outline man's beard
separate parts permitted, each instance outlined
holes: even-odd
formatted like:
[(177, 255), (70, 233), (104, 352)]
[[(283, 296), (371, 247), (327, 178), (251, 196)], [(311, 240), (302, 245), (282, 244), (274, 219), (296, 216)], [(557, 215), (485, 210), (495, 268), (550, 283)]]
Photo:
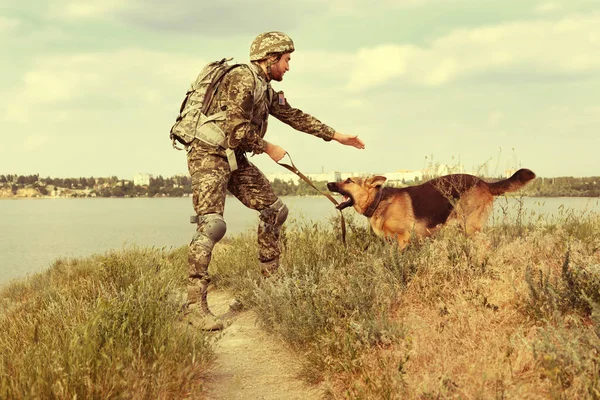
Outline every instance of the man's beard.
[(281, 82), (283, 78), (283, 74), (278, 71), (271, 68), (271, 79), (276, 81)]

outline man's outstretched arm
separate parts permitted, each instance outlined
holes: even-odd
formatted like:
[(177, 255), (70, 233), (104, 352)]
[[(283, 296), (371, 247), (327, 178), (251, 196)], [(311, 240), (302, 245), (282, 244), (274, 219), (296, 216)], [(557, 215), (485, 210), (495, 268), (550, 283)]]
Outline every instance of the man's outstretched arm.
[(358, 135), (350, 135), (344, 134), (337, 132), (334, 133), (333, 139), (341, 144), (355, 147), (359, 149), (364, 149), (365, 145), (363, 141), (359, 138), (358, 139)]

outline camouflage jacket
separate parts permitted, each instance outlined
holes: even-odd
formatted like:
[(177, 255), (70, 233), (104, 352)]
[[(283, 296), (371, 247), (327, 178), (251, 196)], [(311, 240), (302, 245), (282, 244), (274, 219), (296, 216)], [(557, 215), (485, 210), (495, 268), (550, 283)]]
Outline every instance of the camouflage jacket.
[[(234, 149), (237, 155), (247, 152), (255, 154), (263, 153), (266, 149), (266, 142), (264, 138), (267, 127), (269, 114), (297, 130), (316, 136), (329, 142), (333, 137), (335, 130), (308, 114), (296, 108), (291, 107), (283, 96), (283, 92), (275, 92), (263, 71), (253, 63), (235, 68), (224, 77), (209, 109), (207, 116), (222, 110), (228, 111), (224, 121), (214, 121), (223, 131), (227, 138), (229, 148)], [(192, 145), (190, 151), (198, 150), (225, 156), (225, 149), (215, 148), (196, 139)], [(250, 68), (254, 69), (253, 73)]]

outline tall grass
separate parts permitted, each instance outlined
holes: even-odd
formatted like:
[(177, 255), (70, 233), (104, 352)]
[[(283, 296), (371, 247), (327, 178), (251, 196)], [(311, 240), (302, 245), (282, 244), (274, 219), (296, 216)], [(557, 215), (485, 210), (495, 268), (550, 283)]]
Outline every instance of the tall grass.
[[(260, 326), (285, 341), (303, 357), (302, 377), (311, 382), (325, 385), (329, 399), (541, 398), (600, 398), (600, 215), (568, 213), (551, 220), (522, 213), (500, 215), (482, 233), (466, 238), (456, 226), (442, 229), (435, 237), (413, 241), (403, 252), (375, 237), (361, 219), (348, 215), (347, 247), (340, 242), (337, 219), (315, 224), (289, 223), (283, 233), (284, 250), (279, 275), (263, 280), (256, 257), (255, 234), (248, 232), (217, 244), (210, 269), (216, 287), (230, 292), (256, 312)], [(185, 247), (177, 250), (131, 249), (82, 260), (58, 261), (47, 273), (5, 288), (1, 298), (7, 309), (2, 316), (0, 377), (0, 397), (95, 398), (183, 398), (200, 396), (203, 371), (211, 361), (211, 341), (200, 333), (177, 328), (178, 309), (185, 284)]]
[(597, 310), (600, 306), (600, 216), (588, 213), (583, 215), (566, 212), (551, 220), (543, 216), (531, 216), (523, 210), (504, 214), (480, 234), (467, 238), (455, 227), (446, 227), (436, 237), (412, 242), (403, 253), (376, 238), (362, 222), (349, 215), (347, 248), (339, 240), (336, 220), (326, 224), (297, 224), (289, 226), (285, 233), (285, 248), (279, 278), (264, 281), (260, 277), (251, 236), (242, 236), (233, 240), (214, 262), (214, 273), (222, 287), (227, 287), (257, 312), (261, 326), (279, 336), (304, 356), (304, 377), (313, 382), (325, 382), (331, 398), (380, 399), (432, 398), (598, 398), (600, 384), (598, 368), (600, 346)]
[(177, 323), (181, 302), (174, 294), (181, 291), (184, 267), (179, 253), (155, 249), (130, 248), (80, 260), (58, 260), (47, 272), (8, 286), (0, 293), (3, 309), (0, 316), (0, 398), (10, 399), (25, 398), (182, 398), (191, 393), (200, 393), (201, 377), (212, 356), (209, 339), (200, 332), (194, 332)]

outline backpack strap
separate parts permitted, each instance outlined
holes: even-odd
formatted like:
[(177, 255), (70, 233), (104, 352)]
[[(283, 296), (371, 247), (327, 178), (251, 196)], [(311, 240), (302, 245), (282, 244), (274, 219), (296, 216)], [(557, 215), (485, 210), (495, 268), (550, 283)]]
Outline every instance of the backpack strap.
[[(208, 73), (201, 79), (192, 83), (180, 107), (180, 113), (176, 120), (180, 120), (189, 112), (196, 109), (202, 109), (202, 113), (205, 114), (212, 102), (213, 97), (220, 82), (226, 74), (236, 67), (243, 64), (235, 64), (230, 66), (229, 66), (223, 70), (219, 70), (211, 79)], [(210, 82), (209, 86), (206, 91), (202, 102), (199, 102), (200, 106), (193, 106), (186, 108), (186, 105), (190, 96), (202, 86)], [(231, 60), (233, 58), (224, 58), (216, 63), (221, 64)]]
[[(255, 84), (253, 96), (255, 105), (262, 100), (266, 92), (269, 96), (271, 86), (269, 82), (265, 85), (262, 84), (258, 74), (253, 64), (245, 64), (252, 74), (253, 75)], [(270, 97), (269, 100), (270, 103)]]
[[(229, 66), (223, 70), (218, 71), (215, 77), (213, 77), (212, 81), (208, 87), (206, 91), (205, 96), (202, 103), (203, 104), (202, 109), (202, 113), (206, 114), (212, 103), (215, 94), (224, 76), (232, 70), (237, 67), (241, 66), (243, 64), (236, 64)], [(221, 62), (224, 62), (224, 58)]]

